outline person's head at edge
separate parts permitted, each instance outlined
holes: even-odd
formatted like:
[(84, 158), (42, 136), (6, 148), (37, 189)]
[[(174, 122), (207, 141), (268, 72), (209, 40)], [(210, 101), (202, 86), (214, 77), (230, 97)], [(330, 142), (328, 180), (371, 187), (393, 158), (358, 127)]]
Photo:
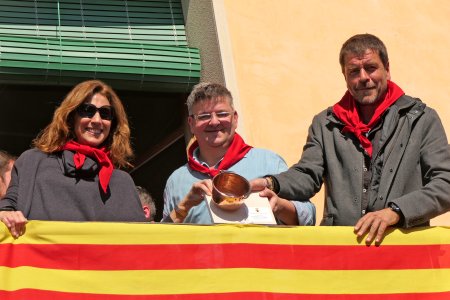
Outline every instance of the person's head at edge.
[(343, 44), (339, 56), (339, 60), (344, 77), (346, 81), (348, 90), (358, 103), (360, 105), (369, 105), (376, 106), (385, 95), (387, 90), (387, 81), (390, 80), (389, 60), (387, 50), (383, 42), (376, 36), (369, 34), (359, 34), (351, 37)]
[(144, 188), (140, 186), (136, 186), (137, 191), (145, 214), (145, 216), (149, 221), (153, 221), (155, 220), (156, 212), (156, 208), (155, 203), (150, 193)]
[[(121, 168), (130, 166), (128, 161), (133, 157), (133, 153), (130, 143), (130, 131), (126, 114), (121, 101), (112, 88), (103, 82), (98, 80), (89, 80), (80, 83), (73, 88), (66, 96), (59, 107), (55, 111), (52, 121), (38, 136), (33, 142), (33, 145), (45, 153), (50, 153), (54, 152), (71, 140), (97, 148), (104, 147), (110, 152), (110, 156), (114, 165)], [(90, 110), (94, 112), (94, 115), (85, 113)], [(107, 116), (109, 108), (111, 115)]]
[(218, 150), (226, 151), (232, 142), (238, 122), (238, 114), (234, 109), (232, 96), (229, 90), (221, 84), (204, 82), (196, 85), (188, 97), (186, 102), (189, 114), (188, 122), (191, 130), (198, 142), (201, 149)]
[(13, 167), (16, 158), (5, 151), (0, 150), (0, 199), (4, 197), (10, 181), (11, 179), (11, 171)]

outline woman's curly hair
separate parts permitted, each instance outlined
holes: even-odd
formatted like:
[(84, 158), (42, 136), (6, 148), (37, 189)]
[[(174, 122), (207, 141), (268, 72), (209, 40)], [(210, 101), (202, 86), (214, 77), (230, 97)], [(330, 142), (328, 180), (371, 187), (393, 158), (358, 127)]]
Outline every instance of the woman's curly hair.
[(33, 146), (46, 153), (52, 153), (57, 151), (69, 141), (76, 137), (73, 130), (76, 110), (81, 104), (91, 100), (94, 95), (100, 94), (107, 98), (113, 108), (114, 116), (111, 125), (111, 130), (109, 135), (102, 145), (106, 147), (110, 154), (111, 159), (115, 167), (122, 168), (131, 167), (129, 161), (133, 158), (133, 153), (130, 142), (130, 130), (126, 113), (120, 99), (110, 86), (99, 80), (89, 80), (80, 83), (73, 88), (66, 96), (59, 107), (55, 110), (52, 121), (33, 141)]

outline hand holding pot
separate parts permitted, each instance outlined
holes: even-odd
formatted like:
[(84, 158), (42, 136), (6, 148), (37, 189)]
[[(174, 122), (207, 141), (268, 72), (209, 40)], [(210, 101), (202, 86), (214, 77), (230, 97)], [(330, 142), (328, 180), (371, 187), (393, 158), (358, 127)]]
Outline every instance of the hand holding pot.
[(187, 211), (185, 212), (188, 212), (192, 207), (196, 206), (201, 203), (204, 199), (206, 195), (211, 196), (212, 192), (212, 183), (211, 179), (206, 179), (198, 182), (194, 183), (190, 190), (183, 200), (178, 204), (178, 207)]

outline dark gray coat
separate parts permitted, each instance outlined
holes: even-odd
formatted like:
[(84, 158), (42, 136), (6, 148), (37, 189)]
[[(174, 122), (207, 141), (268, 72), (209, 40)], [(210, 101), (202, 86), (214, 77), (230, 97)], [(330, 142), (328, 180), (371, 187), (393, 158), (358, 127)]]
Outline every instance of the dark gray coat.
[(4, 199), (0, 201), (0, 210), (19, 210), (30, 220), (84, 221), (111, 221), (142, 222), (146, 221), (144, 214), (133, 180), (126, 172), (115, 169), (112, 174), (109, 184), (109, 190), (106, 195), (101, 190), (98, 180), (98, 164), (87, 156), (83, 167), (79, 170), (75, 169), (73, 161), (73, 153), (67, 150), (53, 154), (46, 154), (37, 149), (32, 149), (23, 153), (16, 161), (12, 173), (11, 182)]
[[(404, 95), (385, 113), (378, 152), (373, 154), (372, 175), (369, 191), (369, 212), (383, 209), (390, 202), (397, 204), (401, 209), (405, 217), (404, 227), (428, 225), (431, 218), (450, 210), (450, 150), (444, 129), (436, 112), (417, 99)], [(325, 187), (325, 207), (322, 225), (332, 225), (353, 226), (364, 214), (361, 204), (364, 154), (356, 137), (352, 133), (342, 134), (341, 130), (343, 126), (339, 120), (334, 117), (331, 107), (314, 117), (300, 161), (285, 172), (275, 176), (280, 186), (279, 196), (289, 199), (309, 198), (319, 191), (323, 182)]]

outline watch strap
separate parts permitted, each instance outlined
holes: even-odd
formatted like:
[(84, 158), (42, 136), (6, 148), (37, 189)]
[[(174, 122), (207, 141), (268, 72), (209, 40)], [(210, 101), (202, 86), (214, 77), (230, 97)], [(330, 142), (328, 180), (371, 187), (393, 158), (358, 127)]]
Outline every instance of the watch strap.
[(266, 187), (271, 190), (276, 194), (278, 194), (280, 189), (280, 188), (279, 184), (277, 180), (274, 176), (270, 175), (267, 175), (263, 177), (266, 181)]

